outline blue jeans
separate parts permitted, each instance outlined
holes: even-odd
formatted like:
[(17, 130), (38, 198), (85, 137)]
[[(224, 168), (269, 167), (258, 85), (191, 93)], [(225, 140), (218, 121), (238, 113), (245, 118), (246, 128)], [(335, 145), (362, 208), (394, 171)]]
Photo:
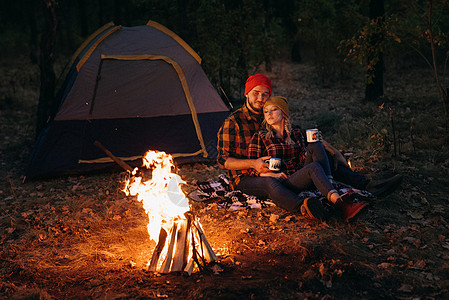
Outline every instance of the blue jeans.
[(328, 192), (333, 189), (333, 187), (320, 164), (316, 162), (312, 162), (297, 171), (285, 180), (281, 181), (273, 177), (258, 177), (246, 176), (242, 177), (237, 187), (238, 189), (247, 194), (253, 195), (259, 198), (269, 198), (278, 206), (291, 212), (299, 212), (303, 201), (304, 200), (297, 195), (301, 190), (313, 188), (314, 184), (318, 188), (322, 195), (327, 196)]
[[(361, 173), (360, 173), (353, 171), (349, 168), (342, 165), (338, 165), (336, 169), (332, 167), (332, 174), (335, 180), (349, 185), (355, 188), (360, 189), (365, 189), (370, 180), (365, 177), (366, 176)], [(329, 156), (328, 158), (331, 165), (333, 166), (334, 164), (334, 160), (332, 156)]]
[(326, 152), (324, 148), (320, 142), (315, 143), (308, 143), (305, 164), (312, 162), (318, 162), (323, 168), (327, 176), (332, 175), (335, 180), (349, 185), (356, 188), (361, 189), (365, 189), (370, 180), (366, 178), (363, 174), (353, 171), (349, 168), (339, 164), (335, 170), (334, 163), (334, 159), (331, 155)]
[(328, 156), (323, 146), (320, 142), (316, 142), (312, 143), (308, 143), (307, 150), (305, 158), (305, 165), (309, 164), (313, 162), (318, 162), (321, 166), (328, 177), (332, 175)]

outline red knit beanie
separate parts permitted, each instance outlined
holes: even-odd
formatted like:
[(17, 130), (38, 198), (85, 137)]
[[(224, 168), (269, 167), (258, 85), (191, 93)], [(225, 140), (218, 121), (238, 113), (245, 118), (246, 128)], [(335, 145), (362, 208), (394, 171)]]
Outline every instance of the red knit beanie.
[(247, 80), (245, 86), (245, 96), (255, 87), (260, 85), (264, 86), (268, 88), (271, 96), (272, 91), (272, 87), (271, 80), (266, 76), (262, 74), (257, 74), (250, 76)]

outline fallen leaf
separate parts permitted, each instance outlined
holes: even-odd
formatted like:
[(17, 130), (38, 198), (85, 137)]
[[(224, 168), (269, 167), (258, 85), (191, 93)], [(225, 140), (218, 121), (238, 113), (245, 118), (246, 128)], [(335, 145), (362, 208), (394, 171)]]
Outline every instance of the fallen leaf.
[(413, 264), (412, 268), (417, 269), (423, 269), (426, 265), (427, 264), (423, 261), (425, 260), (418, 260), (417, 262)]
[(82, 211), (82, 213), (87, 214), (91, 214), (92, 213), (92, 209), (90, 208), (83, 208)]
[(287, 222), (296, 220), (295, 219), (294, 216), (288, 216), (283, 219)]
[(271, 214), (270, 217), (270, 222), (274, 222), (273, 223), (277, 221), (279, 219), (279, 215), (273, 214)]
[(213, 265), (211, 269), (215, 275), (217, 275), (224, 270), (218, 265), (216, 264), (214, 265)]
[(324, 276), (326, 270), (325, 269), (324, 264), (321, 263), (319, 267), (319, 271), (322, 277), (323, 276)]
[(413, 288), (411, 285), (406, 284), (402, 284), (400, 288), (399, 287), (398, 291), (403, 292), (409, 293), (412, 292)]
[(408, 211), (407, 214), (409, 216), (413, 219), (422, 219), (423, 217), (423, 216), (420, 212), (416, 211)]
[(383, 262), (385, 263), (382, 263), (376, 266), (379, 268), (381, 268), (386, 269), (391, 267), (391, 264), (389, 263)]

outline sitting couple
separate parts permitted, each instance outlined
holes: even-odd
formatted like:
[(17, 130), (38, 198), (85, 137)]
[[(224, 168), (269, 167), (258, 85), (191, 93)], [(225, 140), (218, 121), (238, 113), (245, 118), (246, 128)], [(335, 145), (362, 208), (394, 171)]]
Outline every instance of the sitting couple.
[[(298, 192), (315, 186), (337, 211), (340, 211), (344, 220), (348, 221), (355, 216), (366, 206), (365, 202), (354, 203), (348, 198), (343, 199), (332, 184), (333, 178), (356, 188), (364, 189), (376, 195), (386, 194), (393, 191), (399, 184), (402, 177), (396, 176), (378, 183), (369, 180), (362, 174), (350, 170), (342, 154), (325, 141), (306, 144), (301, 131), (297, 128), (292, 126), (289, 117), (289, 109), (287, 99), (283, 97), (270, 97), (272, 92), (271, 80), (263, 74), (257, 74), (248, 78), (245, 87), (245, 94), (246, 100), (243, 106), (231, 114), (224, 122), (218, 133), (218, 155), (217, 160), (220, 167), (229, 170), (230, 183), (232, 188), (260, 198), (269, 198), (280, 207), (292, 212), (300, 212), (307, 217), (324, 221), (329, 217), (326, 209), (318, 198), (308, 198), (303, 200), (298, 196)], [(268, 167), (266, 160), (272, 157), (279, 158), (283, 161), (281, 172), (272, 172)], [(331, 169), (334, 162), (336, 167)]]

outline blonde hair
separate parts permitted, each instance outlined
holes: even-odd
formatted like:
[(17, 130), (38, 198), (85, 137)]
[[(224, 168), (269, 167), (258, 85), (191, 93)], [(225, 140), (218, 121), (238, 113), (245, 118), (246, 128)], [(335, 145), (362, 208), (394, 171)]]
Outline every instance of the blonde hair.
[[(285, 140), (288, 145), (292, 145), (295, 143), (294, 142), (291, 138), (291, 134), (292, 128), (291, 123), (288, 117), (285, 113), (283, 113), (284, 125), (284, 130), (287, 136)], [(264, 118), (262, 125), (263, 126), (266, 128), (267, 132), (267, 133), (266, 137), (270, 139), (274, 138), (276, 135), (272, 126), (267, 123), (265, 119)]]

